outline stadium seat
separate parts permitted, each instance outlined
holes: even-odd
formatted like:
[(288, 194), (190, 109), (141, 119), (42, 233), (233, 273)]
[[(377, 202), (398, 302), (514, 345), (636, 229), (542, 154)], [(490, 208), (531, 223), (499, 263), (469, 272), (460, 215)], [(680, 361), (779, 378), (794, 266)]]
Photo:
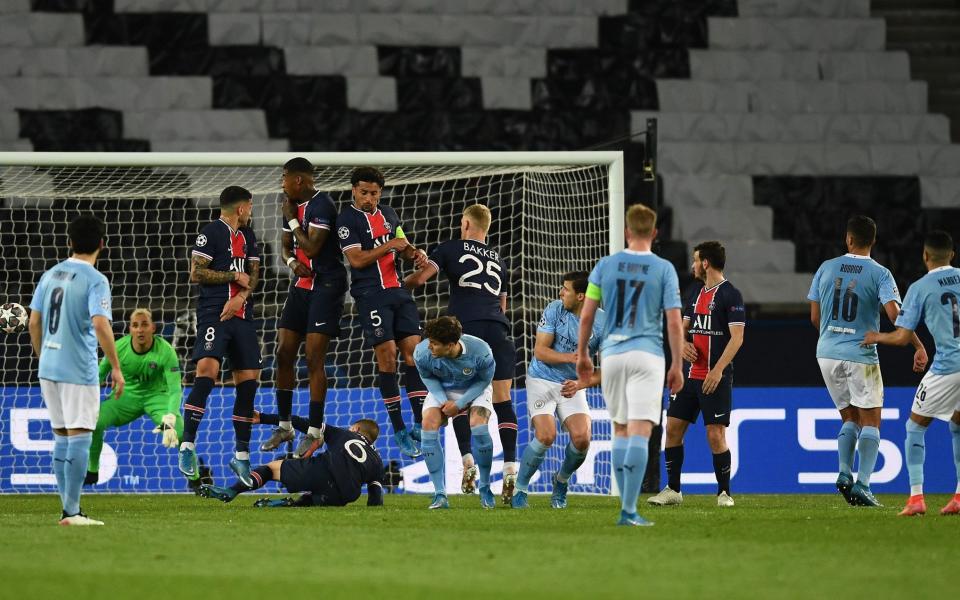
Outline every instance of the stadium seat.
[(0, 12), (0, 48), (7, 47), (29, 48), (34, 47), (72, 47), (83, 46), (86, 42), (84, 32), (84, 22), (81, 14), (75, 13), (60, 13), (19, 12), (4, 14)]
[(804, 50), (842, 50), (883, 51), (885, 42), (885, 22), (881, 19), (859, 18), (777, 18), (755, 17), (732, 18), (712, 17), (708, 19), (710, 47), (721, 49)]

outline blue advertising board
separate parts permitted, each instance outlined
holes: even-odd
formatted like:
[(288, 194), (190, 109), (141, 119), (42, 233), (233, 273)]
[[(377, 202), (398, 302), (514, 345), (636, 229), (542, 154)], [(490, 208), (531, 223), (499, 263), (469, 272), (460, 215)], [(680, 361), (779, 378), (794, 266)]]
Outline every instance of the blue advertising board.
[[(737, 388), (727, 436), (732, 455), (732, 488), (734, 493), (833, 493), (836, 474), (836, 435), (841, 421), (824, 388)], [(51, 466), (52, 433), (37, 387), (4, 387), (0, 409), (0, 493), (54, 492), (55, 488)], [(143, 418), (121, 428), (108, 430), (101, 459), (100, 483), (89, 492), (186, 492), (185, 481), (176, 469), (176, 452), (162, 447), (149, 419)], [(380, 422), (383, 434), (376, 444), (387, 464), (393, 461), (403, 479), (397, 491), (428, 493), (431, 489), (424, 462), (402, 457), (393, 442), (385, 412), (376, 389), (333, 389), (327, 405), (327, 422), (344, 427), (357, 418), (370, 417)], [(903, 452), (904, 427), (914, 390), (910, 388), (887, 388), (882, 417), (880, 455), (871, 485), (879, 493), (908, 493), (908, 484)], [(232, 481), (226, 464), (232, 454), (234, 435), (230, 420), (233, 401), (232, 388), (217, 388), (208, 400), (208, 409), (197, 440), (198, 452), (212, 469), (218, 484)], [(611, 493), (610, 462), (610, 424), (599, 393), (590, 394), (594, 437), (588, 457), (572, 482), (571, 491), (602, 494)], [(926, 492), (952, 492), (957, 484), (950, 437), (945, 423), (935, 422), (926, 433)], [(684, 493), (713, 493), (716, 485), (702, 424), (687, 430), (683, 484)], [(560, 435), (530, 491), (548, 491), (550, 478), (561, 462), (566, 436)], [(455, 439), (449, 426), (445, 435), (448, 489), (458, 491), (461, 468)], [(520, 453), (529, 439), (524, 389), (513, 392), (520, 421)], [(274, 458), (255, 449), (268, 437), (270, 427), (255, 427), (251, 446), (255, 465)], [(495, 444), (494, 491), (498, 491), (503, 460), (495, 423), (491, 424)], [(256, 406), (270, 413), (275, 403), (270, 388), (260, 390)], [(307, 391), (299, 390), (295, 399), (295, 412), (306, 415)]]

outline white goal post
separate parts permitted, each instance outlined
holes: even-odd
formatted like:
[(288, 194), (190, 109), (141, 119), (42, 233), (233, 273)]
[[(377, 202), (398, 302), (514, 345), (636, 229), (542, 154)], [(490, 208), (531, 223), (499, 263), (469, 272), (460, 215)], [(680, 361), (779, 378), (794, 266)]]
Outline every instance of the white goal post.
[[(477, 202), (490, 206), (494, 218), (488, 242), (500, 252), (508, 266), (509, 313), (518, 350), (517, 388), (520, 399), (526, 365), (532, 357), (534, 331), (543, 307), (557, 296), (562, 273), (591, 267), (601, 256), (622, 249), (625, 205), (623, 153), (618, 151), (566, 152), (174, 153), (0, 153), (0, 273), (0, 300), (28, 305), (39, 274), (67, 256), (66, 223), (79, 212), (94, 212), (107, 223), (107, 245), (98, 265), (113, 286), (115, 333), (124, 335), (130, 309), (143, 305), (153, 309), (159, 332), (174, 344), (185, 366), (185, 384), (189, 386), (196, 289), (187, 279), (189, 247), (202, 225), (216, 218), (218, 193), (229, 184), (245, 187), (254, 194), (254, 226), (264, 257), (260, 288), (254, 295), (256, 320), (261, 329), (265, 368), (256, 408), (274, 413), (272, 362), (276, 320), (290, 282), (289, 271), (279, 259), (281, 165), (299, 155), (316, 165), (316, 188), (330, 193), (341, 208), (350, 200), (350, 170), (361, 165), (377, 166), (387, 178), (382, 202), (395, 207), (413, 244), (428, 251), (441, 241), (459, 236), (459, 217), (464, 207)], [(0, 448), (0, 493), (52, 491), (49, 425), (42, 422), (43, 413), (27, 334), (0, 336), (3, 363), (2, 400)], [(134, 492), (183, 491), (174, 454), (160, 447), (145, 418), (106, 432), (97, 490)], [(349, 295), (340, 338), (332, 343), (326, 367), (332, 383), (327, 400), (327, 419), (337, 425), (368, 415), (386, 427), (387, 420), (375, 384), (373, 352), (363, 347)], [(222, 401), (213, 392), (197, 446), (222, 483), (233, 437), (229, 421), (232, 389)], [(610, 493), (609, 423), (604, 423), (600, 394), (592, 394), (596, 438), (581, 485), (575, 478), (571, 491)], [(386, 462), (395, 461), (401, 469), (407, 491), (416, 491), (428, 485), (424, 465), (403, 460), (386, 435), (378, 443)], [(413, 294), (424, 318), (436, 317), (446, 304), (446, 281), (435, 281)], [(543, 467), (542, 489), (561, 461), (564, 441), (559, 438)], [(448, 478), (459, 481), (459, 459), (448, 431)], [(306, 415), (305, 367), (301, 366), (295, 412)], [(529, 439), (525, 407), (521, 401), (520, 447)], [(255, 428), (251, 447), (257, 447), (269, 428)]]

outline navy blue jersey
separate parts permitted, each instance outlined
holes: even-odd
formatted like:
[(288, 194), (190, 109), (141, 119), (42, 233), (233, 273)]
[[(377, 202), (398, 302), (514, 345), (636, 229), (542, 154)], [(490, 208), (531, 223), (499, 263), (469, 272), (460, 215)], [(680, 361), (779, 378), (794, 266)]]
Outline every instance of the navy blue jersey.
[(384, 478), (382, 459), (374, 446), (361, 435), (348, 430), (327, 425), (324, 431), (325, 442), (330, 458), (331, 470), (342, 498), (347, 503), (355, 501), (360, 495), (362, 485), (381, 485)]
[[(314, 283), (315, 276), (330, 278), (336, 277), (345, 278), (346, 272), (342, 260), (342, 255), (336, 240), (333, 236), (329, 235), (321, 247), (317, 256), (311, 259), (299, 246), (297, 238), (293, 236), (293, 244), (294, 254), (298, 261), (308, 266), (313, 274), (309, 277), (298, 277), (294, 285), (300, 288), (310, 290), (314, 289)], [(331, 197), (327, 194), (318, 191), (311, 199), (298, 205), (298, 220), (303, 231), (308, 232), (314, 229), (330, 230), (335, 226), (338, 214), (336, 206)], [(285, 221), (282, 226), (284, 232), (293, 234)]]
[(444, 273), (450, 284), (450, 293), (447, 314), (455, 317), (461, 322), (489, 320), (501, 322), (509, 326), (509, 322), (501, 309), (501, 296), (507, 296), (505, 281), (506, 267), (499, 254), (484, 243), (474, 240), (452, 240), (442, 243), (430, 253), (429, 261), (438, 271)]
[[(192, 254), (210, 260), (209, 269), (217, 271), (233, 271), (247, 273), (247, 261), (260, 261), (259, 250), (254, 232), (248, 227), (241, 227), (235, 230), (221, 218), (205, 226), (198, 236), (192, 249)], [(226, 302), (244, 289), (235, 282), (225, 284), (200, 284), (197, 312), (198, 321), (213, 319), (219, 320), (219, 316)], [(234, 316), (251, 320), (253, 315), (253, 302), (251, 296)]]
[[(684, 323), (692, 337), (697, 353), (697, 360), (691, 364), (688, 377), (695, 380), (703, 380), (718, 361), (731, 338), (729, 328), (733, 326), (745, 326), (745, 308), (741, 293), (729, 281), (725, 280), (709, 289), (703, 284), (693, 290), (684, 302), (683, 313)], [(724, 376), (732, 376), (733, 362), (724, 369)]]
[[(352, 204), (341, 212), (337, 220), (337, 234), (341, 250), (345, 253), (354, 247), (366, 251), (380, 246), (392, 239), (405, 237), (398, 215), (392, 208), (381, 204), (373, 214), (366, 213)], [(350, 268), (351, 279), (350, 292), (355, 298), (386, 289), (401, 287), (401, 280), (395, 251), (391, 251), (363, 269)]]

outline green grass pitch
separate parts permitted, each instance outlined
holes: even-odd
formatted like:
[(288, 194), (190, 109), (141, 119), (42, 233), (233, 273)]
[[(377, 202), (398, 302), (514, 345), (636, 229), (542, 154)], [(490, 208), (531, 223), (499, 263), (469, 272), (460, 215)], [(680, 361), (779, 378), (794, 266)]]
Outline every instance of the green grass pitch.
[(882, 509), (850, 508), (837, 496), (738, 495), (736, 507), (720, 510), (711, 496), (687, 496), (684, 506), (653, 509), (643, 503), (640, 513), (657, 523), (653, 528), (615, 528), (619, 505), (614, 498), (571, 496), (568, 510), (550, 510), (546, 496), (533, 496), (531, 510), (480, 510), (478, 497), (453, 497), (451, 511), (427, 511), (428, 496), (388, 496), (383, 508), (253, 509), (255, 495), (245, 494), (229, 505), (186, 495), (146, 496), (89, 495), (83, 498), (85, 512), (106, 522), (106, 527), (58, 527), (59, 501), (53, 496), (0, 496), (0, 530), (5, 534), (0, 559), (5, 575), (0, 598), (257, 598), (701, 598), (858, 597), (955, 598), (956, 581), (951, 572), (960, 543), (960, 518), (938, 516), (949, 496), (927, 496), (929, 515), (910, 519), (896, 517), (905, 496), (881, 496)]

